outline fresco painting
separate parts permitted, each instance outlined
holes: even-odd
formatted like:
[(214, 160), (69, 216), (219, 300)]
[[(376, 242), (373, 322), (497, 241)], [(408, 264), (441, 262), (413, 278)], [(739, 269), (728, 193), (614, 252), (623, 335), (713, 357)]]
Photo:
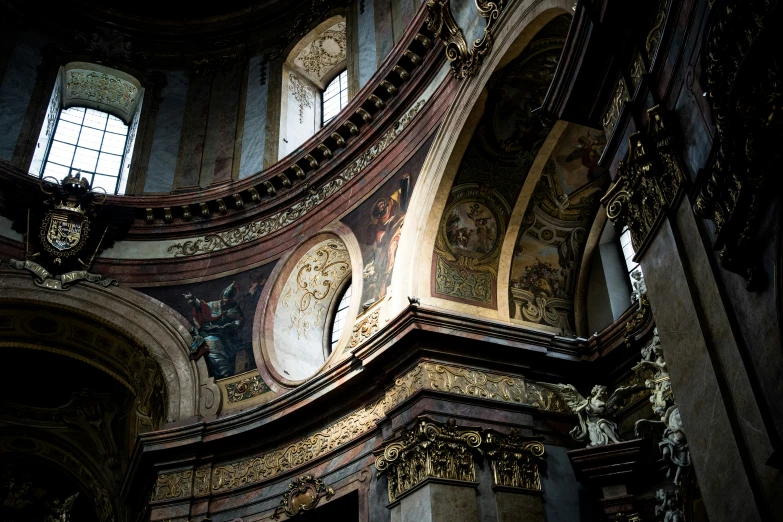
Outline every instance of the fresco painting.
[(211, 281), (178, 286), (143, 288), (143, 292), (175, 309), (190, 322), (193, 342), (190, 348), (190, 356), (192, 360), (204, 359), (210, 375), (216, 379), (222, 379), (256, 368), (252, 345), (252, 326), (256, 305), (274, 265), (273, 263), (241, 273)]
[(406, 163), (388, 176), (389, 178), (380, 188), (341, 220), (354, 232), (360, 245), (363, 261), (363, 287), (359, 315), (385, 297), (392, 277), (399, 242), (412, 191), (432, 141), (431, 136)]
[(569, 334), (574, 332), (573, 304), (577, 275), (576, 268), (580, 263), (588, 233), (600, 205), (600, 199), (609, 184), (608, 174), (597, 165), (606, 142), (602, 132), (572, 124), (564, 132), (547, 161), (526, 209), (515, 248), (509, 285), (510, 316), (512, 320), (545, 325)]

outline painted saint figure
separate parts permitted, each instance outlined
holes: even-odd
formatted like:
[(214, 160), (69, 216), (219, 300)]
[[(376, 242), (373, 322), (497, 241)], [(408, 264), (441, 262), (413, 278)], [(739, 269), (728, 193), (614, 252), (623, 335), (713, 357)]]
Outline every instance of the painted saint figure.
[(377, 200), (371, 210), (371, 220), (365, 241), (373, 246), (372, 259), (364, 266), (363, 277), (365, 282), (366, 294), (371, 297), (362, 305), (366, 308), (385, 297), (387, 288), (391, 278), (397, 249), (410, 195), (410, 174), (404, 174), (400, 181), (400, 188), (387, 197), (383, 197)]
[(235, 366), (234, 362), (238, 343), (238, 334), (244, 324), (244, 316), (242, 308), (237, 299), (239, 290), (233, 281), (222, 293), (220, 300), (207, 302), (197, 298), (192, 294), (183, 294), (191, 306), (192, 321), (195, 326), (192, 330), (193, 340), (190, 358), (195, 361), (204, 356), (211, 375), (216, 379), (227, 378), (235, 373)]

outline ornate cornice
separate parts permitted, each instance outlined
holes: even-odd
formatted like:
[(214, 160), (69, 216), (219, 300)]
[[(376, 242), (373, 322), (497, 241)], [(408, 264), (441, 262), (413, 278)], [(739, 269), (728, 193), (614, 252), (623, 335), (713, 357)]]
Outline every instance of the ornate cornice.
[(360, 173), (395, 140), (413, 120), (424, 105), (424, 101), (420, 100), (413, 105), (382, 137), (366, 150), (346, 168), (341, 171), (332, 179), (320, 187), (306, 195), (303, 199), (280, 211), (256, 221), (227, 231), (203, 236), (203, 237), (174, 244), (168, 248), (167, 252), (174, 257), (195, 255), (214, 252), (260, 239), (298, 220), (324, 203), (344, 185)]
[[(216, 465), (209, 471), (200, 474), (204, 494), (215, 494), (271, 480), (280, 475), (304, 466), (345, 446), (376, 429), (377, 423), (395, 408), (418, 392), (433, 391), (462, 396), (471, 396), (501, 403), (514, 403), (557, 413), (569, 413), (567, 407), (559, 397), (549, 389), (517, 376), (505, 375), (451, 365), (421, 362), (398, 378), (381, 398), (353, 411), (339, 420), (302, 438), (280, 447), (247, 459)], [(186, 497), (195, 486), (185, 487), (183, 471), (161, 473), (158, 480), (163, 495), (178, 495), (156, 497), (156, 501)]]

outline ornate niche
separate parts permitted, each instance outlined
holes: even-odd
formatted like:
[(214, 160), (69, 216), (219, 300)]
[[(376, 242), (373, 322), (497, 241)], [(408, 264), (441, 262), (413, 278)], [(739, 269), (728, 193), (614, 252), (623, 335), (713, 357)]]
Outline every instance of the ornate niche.
[(458, 427), (453, 419), (443, 424), (421, 415), (413, 424), (406, 428), (396, 437), (374, 452), (376, 456), (375, 467), (380, 472), (388, 475), (388, 494), (390, 502), (394, 502), (416, 486), (428, 479), (443, 479), (475, 483), (476, 477), (474, 458), (481, 453), (480, 447), (482, 440), (479, 428)]
[(685, 185), (686, 179), (673, 142), (672, 132), (673, 124), (667, 111), (658, 105), (648, 110), (648, 128), (646, 132), (636, 132), (629, 137), (629, 149), (627, 159), (619, 164), (616, 178), (601, 201), (607, 211), (608, 216), (618, 230), (622, 230), (626, 225), (630, 231), (633, 247), (638, 257), (646, 248), (653, 234), (657, 229), (667, 210), (675, 206)]

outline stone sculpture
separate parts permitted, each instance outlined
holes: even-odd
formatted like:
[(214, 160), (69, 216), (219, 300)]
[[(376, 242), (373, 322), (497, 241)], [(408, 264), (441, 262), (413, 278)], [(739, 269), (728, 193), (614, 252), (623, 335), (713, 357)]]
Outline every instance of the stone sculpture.
[(562, 396), (568, 406), (579, 417), (579, 425), (570, 431), (570, 435), (579, 442), (589, 441), (588, 447), (600, 446), (612, 443), (621, 442), (617, 424), (608, 419), (619, 410), (623, 398), (643, 388), (638, 386), (618, 387), (610, 397), (606, 386), (595, 385), (587, 399), (581, 395), (573, 385), (567, 384), (544, 385)]

